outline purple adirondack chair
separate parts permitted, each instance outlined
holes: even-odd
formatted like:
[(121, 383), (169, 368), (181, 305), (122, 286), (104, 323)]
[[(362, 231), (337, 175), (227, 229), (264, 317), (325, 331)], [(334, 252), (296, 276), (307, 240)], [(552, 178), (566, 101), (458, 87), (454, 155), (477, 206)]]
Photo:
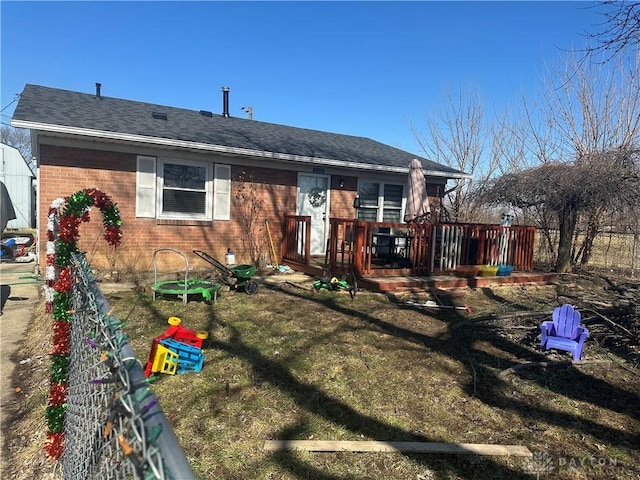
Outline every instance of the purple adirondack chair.
[(587, 328), (580, 325), (581, 315), (575, 308), (567, 303), (554, 309), (552, 317), (553, 321), (545, 321), (540, 325), (541, 333), (541, 350), (547, 350), (552, 348), (572, 352), (574, 360), (580, 360), (582, 356), (583, 347), (585, 339), (590, 336)]

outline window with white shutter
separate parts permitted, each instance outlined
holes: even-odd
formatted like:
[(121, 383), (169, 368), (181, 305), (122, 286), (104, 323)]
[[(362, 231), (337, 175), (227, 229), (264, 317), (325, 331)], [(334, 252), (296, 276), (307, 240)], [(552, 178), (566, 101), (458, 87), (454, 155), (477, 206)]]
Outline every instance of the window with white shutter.
[(149, 217), (154, 218), (156, 214), (156, 158), (147, 156), (137, 156), (136, 187), (136, 217)]
[(163, 219), (177, 219), (210, 221), (212, 218), (216, 220), (229, 220), (231, 203), (231, 167), (226, 165), (177, 159), (159, 158), (148, 156), (138, 156), (136, 178), (136, 216)]
[(216, 164), (215, 167), (214, 190), (214, 220), (230, 220), (231, 193), (231, 167), (228, 165)]

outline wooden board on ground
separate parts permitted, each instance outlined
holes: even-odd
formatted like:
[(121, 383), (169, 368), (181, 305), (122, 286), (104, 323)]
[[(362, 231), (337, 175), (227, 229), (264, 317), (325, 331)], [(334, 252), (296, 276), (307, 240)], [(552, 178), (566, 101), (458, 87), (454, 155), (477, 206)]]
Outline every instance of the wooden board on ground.
[(269, 451), (298, 450), (318, 452), (401, 452), (445, 454), (471, 454), (475, 455), (514, 456), (532, 457), (532, 453), (527, 447), (514, 445), (442, 443), (436, 442), (393, 442), (371, 441), (327, 441), (305, 440), (270, 440), (265, 442), (264, 449)]

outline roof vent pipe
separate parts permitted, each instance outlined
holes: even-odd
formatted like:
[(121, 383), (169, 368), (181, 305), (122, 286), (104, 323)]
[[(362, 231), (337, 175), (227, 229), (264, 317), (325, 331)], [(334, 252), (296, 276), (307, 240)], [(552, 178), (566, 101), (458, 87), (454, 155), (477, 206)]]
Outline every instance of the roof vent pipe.
[(96, 93), (95, 95), (97, 99), (101, 99), (101, 83), (96, 82), (95, 85), (96, 89)]
[(223, 111), (222, 113), (223, 117), (229, 117), (229, 87), (224, 86), (222, 87), (223, 97)]

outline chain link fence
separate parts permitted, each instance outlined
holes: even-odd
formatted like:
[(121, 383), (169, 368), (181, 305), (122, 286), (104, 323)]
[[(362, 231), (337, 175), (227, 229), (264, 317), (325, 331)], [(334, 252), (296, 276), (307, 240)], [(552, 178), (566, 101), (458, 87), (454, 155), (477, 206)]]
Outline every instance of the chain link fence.
[(63, 477), (70, 480), (83, 479), (164, 479), (189, 480), (195, 477), (179, 444), (154, 394), (149, 388), (141, 365), (135, 356), (122, 329), (122, 323), (111, 314), (109, 305), (100, 291), (83, 254), (72, 254), (74, 281), (71, 294), (74, 317), (71, 332), (68, 403), (64, 424), (66, 444), (61, 461)]
[[(587, 265), (591, 267), (615, 270), (635, 277), (639, 274), (640, 266), (640, 236), (632, 233), (612, 233), (600, 233), (594, 240), (592, 254)], [(555, 262), (555, 254), (550, 254), (543, 239), (544, 231), (537, 230), (535, 240), (534, 261), (547, 264)], [(557, 249), (558, 239), (558, 231), (551, 231), (552, 243)], [(583, 236), (578, 234), (578, 241), (582, 242)]]

